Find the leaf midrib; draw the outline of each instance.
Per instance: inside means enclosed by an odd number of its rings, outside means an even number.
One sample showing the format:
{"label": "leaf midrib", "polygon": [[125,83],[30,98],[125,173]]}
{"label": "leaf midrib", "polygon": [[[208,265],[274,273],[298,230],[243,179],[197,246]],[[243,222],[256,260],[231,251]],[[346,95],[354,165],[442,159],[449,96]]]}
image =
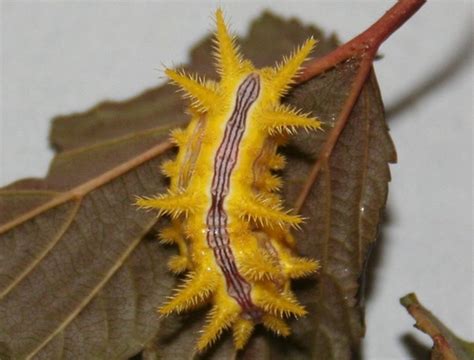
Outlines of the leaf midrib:
{"label": "leaf midrib", "polygon": [[148,150],[129,160],[120,164],[119,165],[84,183],[72,189],[62,193],[50,201],[35,208],[23,214],[17,218],[6,223],[0,227],[0,236],[19,225],[41,214],[46,211],[73,199],[80,199],[90,192],[107,183],[122,175],[145,162],[161,154],[170,149],[172,146],[171,142],[167,140],[160,143],[154,146]]}

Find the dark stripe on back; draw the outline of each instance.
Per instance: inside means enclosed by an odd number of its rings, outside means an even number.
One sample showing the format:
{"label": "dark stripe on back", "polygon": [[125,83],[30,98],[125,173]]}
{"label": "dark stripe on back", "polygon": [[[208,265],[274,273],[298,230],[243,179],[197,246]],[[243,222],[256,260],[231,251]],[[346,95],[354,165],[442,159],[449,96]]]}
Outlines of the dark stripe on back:
{"label": "dark stripe on back", "polygon": [[214,170],[211,188],[211,206],[208,211],[206,222],[207,228],[207,243],[213,250],[216,261],[225,277],[229,295],[235,299],[246,313],[255,318],[259,318],[259,311],[252,302],[250,294],[251,286],[241,275],[238,271],[230,244],[228,229],[228,217],[224,207],[224,201],[229,192],[230,178],[237,162],[240,145],[245,131],[248,111],[258,97],[260,90],[260,80],[257,74],[250,74],[241,84],[238,89],[234,108],[230,117],[227,122],[222,141],[218,148],[214,162]]}

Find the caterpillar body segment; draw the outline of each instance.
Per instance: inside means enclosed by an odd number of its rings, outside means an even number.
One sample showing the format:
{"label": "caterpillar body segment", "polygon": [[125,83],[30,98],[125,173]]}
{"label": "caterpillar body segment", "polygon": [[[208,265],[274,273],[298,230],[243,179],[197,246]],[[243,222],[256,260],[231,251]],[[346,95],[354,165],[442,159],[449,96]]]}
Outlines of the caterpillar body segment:
{"label": "caterpillar body segment", "polygon": [[295,241],[289,230],[301,224],[303,218],[284,208],[277,191],[281,186],[281,180],[271,171],[285,167],[285,158],[276,151],[297,128],[309,130],[320,129],[321,123],[316,119],[280,103],[280,98],[287,93],[302,64],[316,42],[310,38],[290,57],[274,68],[256,69],[251,62],[243,59],[233,38],[228,32],[221,11],[216,11],[217,28],[215,46],[219,82],[210,82],[170,69],[165,72],[191,101],[190,109],[191,121],[186,129],[173,131],[172,139],[179,149],[176,159],[163,163],[162,170],[171,180],[168,193],[149,198],[138,199],[137,205],[143,208],[152,208],[172,218],[171,226],[162,230],[160,238],[163,243],[178,245],[179,255],[170,259],[169,268],[176,273],[188,272],[181,286],[159,310],[160,314],[180,313],[207,303],[213,305],[197,344],[198,351],[206,349],[227,329],[232,329],[236,349],[244,348],[256,324],[260,324],[279,335],[288,336],[290,329],[283,319],[289,316],[304,316],[306,311],[291,292],[290,280],[314,273],[319,268],[316,261],[296,256],[293,250]]}

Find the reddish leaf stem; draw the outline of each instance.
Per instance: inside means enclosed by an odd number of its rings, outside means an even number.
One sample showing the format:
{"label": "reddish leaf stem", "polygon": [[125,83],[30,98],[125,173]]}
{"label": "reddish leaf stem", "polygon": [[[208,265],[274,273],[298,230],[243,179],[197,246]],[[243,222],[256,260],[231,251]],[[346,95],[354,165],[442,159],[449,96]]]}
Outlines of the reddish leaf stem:
{"label": "reddish leaf stem", "polygon": [[413,15],[427,0],[400,0],[377,21],[365,31],[348,42],[322,58],[315,59],[307,65],[304,71],[299,77],[298,82],[304,82],[318,75],[342,62],[352,58],[360,58],[359,68],[354,80],[349,94],[340,113],[337,118],[334,126],[329,134],[315,163],[302,189],[294,207],[297,212],[301,211],[302,207],[312,188],[322,167],[326,164],[349,118],[353,108],[357,101],[361,91],[371,71],[374,58],[378,49],[383,42]]}
{"label": "reddish leaf stem", "polygon": [[377,50],[382,43],[402,25],[415,14],[418,9],[427,1],[425,0],[399,0],[396,4],[385,13],[382,17],[366,30],[351,40],[325,56],[321,58],[315,59],[307,64],[304,70],[299,77],[298,82],[304,82],[318,75],[344,61],[355,56],[359,56],[368,51],[372,52]]}

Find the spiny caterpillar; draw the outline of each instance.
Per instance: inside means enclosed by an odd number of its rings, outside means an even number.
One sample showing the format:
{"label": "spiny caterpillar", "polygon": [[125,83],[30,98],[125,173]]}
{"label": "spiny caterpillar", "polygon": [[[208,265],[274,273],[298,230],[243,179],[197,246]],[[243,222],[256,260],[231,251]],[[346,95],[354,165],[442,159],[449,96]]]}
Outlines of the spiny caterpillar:
{"label": "spiny caterpillar", "polygon": [[298,128],[318,129],[322,126],[318,120],[280,103],[280,99],[288,92],[302,64],[316,43],[311,37],[290,57],[274,68],[256,69],[250,61],[243,59],[233,37],[229,35],[220,8],[216,13],[216,31],[215,52],[220,82],[206,81],[168,68],[165,73],[191,99],[190,112],[193,118],[185,130],[180,129],[172,131],[172,139],[179,149],[176,159],[164,163],[162,172],[172,180],[168,192],[151,198],[139,198],[136,205],[148,209],[159,209],[159,214],[171,215],[171,225],[160,233],[161,242],[176,244],[180,254],[172,257],[168,264],[171,271],[178,274],[188,271],[185,280],[172,297],[158,311],[163,315],[181,313],[209,302],[213,305],[196,346],[200,352],[215,341],[225,329],[232,327],[235,347],[242,350],[257,323],[279,335],[286,336],[290,334],[290,329],[283,319],[289,315],[302,316],[306,314],[304,307],[298,303],[290,288],[290,280],[314,273],[319,267],[315,260],[298,257],[293,254],[295,242],[289,230],[302,222],[302,218],[283,209],[282,201],[276,191],[281,187],[281,181],[272,171],[284,168],[285,158],[277,153],[277,147]]}

